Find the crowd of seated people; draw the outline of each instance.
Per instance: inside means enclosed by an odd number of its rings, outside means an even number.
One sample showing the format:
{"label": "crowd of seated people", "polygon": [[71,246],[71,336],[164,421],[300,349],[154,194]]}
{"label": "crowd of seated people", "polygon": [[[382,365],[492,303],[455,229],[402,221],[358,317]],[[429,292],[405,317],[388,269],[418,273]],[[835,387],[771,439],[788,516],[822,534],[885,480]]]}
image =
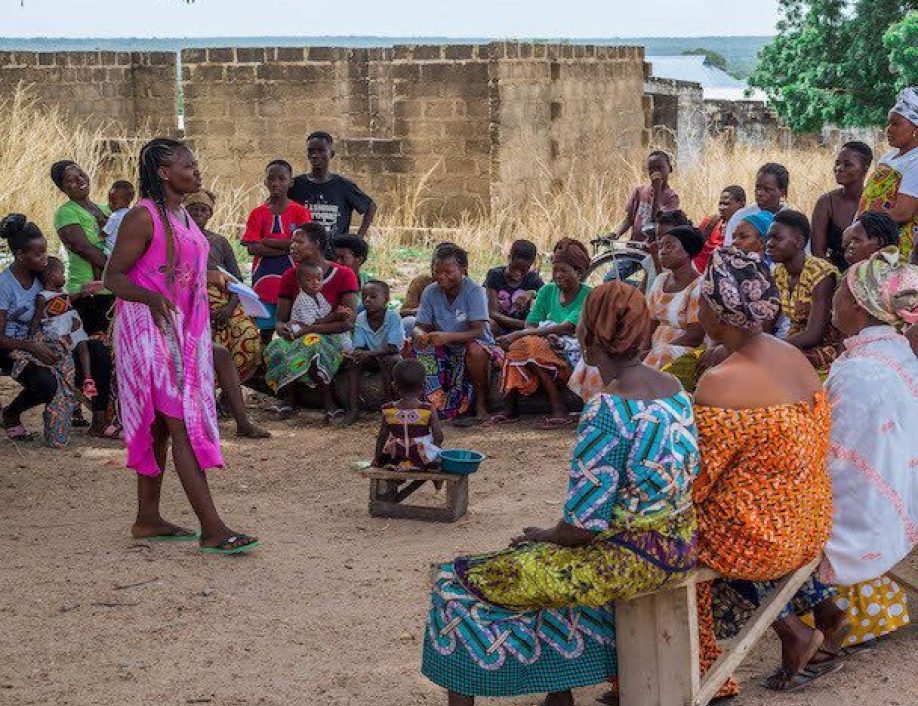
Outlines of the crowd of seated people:
{"label": "crowd of seated people", "polygon": [[[51,167],[52,182],[67,196],[53,223],[68,260],[51,257],[41,229],[20,213],[4,217],[0,229],[14,260],[0,275],[0,368],[23,387],[3,409],[3,429],[14,442],[31,438],[22,413],[43,404],[44,440],[55,448],[66,444],[86,402],[92,411],[90,434],[123,441],[139,480],[137,533],[187,533],[159,517],[159,485],[168,437],[202,527],[202,548],[228,553],[250,550],[258,540],[229,530],[213,508],[201,469],[222,464],[216,417],[219,406],[235,417],[239,436],[268,436],[249,419],[239,385],[261,379],[277,398],[277,416],[291,419],[313,388],[329,425],[346,426],[360,419],[366,373],[379,374],[385,402],[375,457],[431,468],[443,437],[440,419],[459,426],[508,424],[520,418],[520,398],[543,394],[551,411],[537,425],[549,431],[578,423],[568,391],[582,401],[565,511],[554,528],[527,528],[508,551],[458,559],[441,567],[425,634],[423,673],[450,691],[450,705],[471,704],[475,696],[549,692],[548,704],[570,704],[569,688],[615,677],[614,622],[607,603],[679,580],[701,560],[724,577],[698,591],[703,670],[717,657],[715,637],[735,633],[779,578],[825,553],[823,564],[773,624],[782,644],[782,665],[767,684],[778,691],[797,688],[836,669],[848,646],[876,638],[909,622],[904,592],[886,573],[917,543],[918,487],[904,468],[918,451],[908,426],[915,417],[918,379],[918,271],[913,243],[918,231],[918,90],[912,87],[890,112],[887,134],[892,150],[874,163],[871,147],[852,141],[839,150],[835,173],[840,188],[819,198],[812,219],[788,204],[791,176],[781,163],[765,163],[756,174],[753,205],[740,185],[724,186],[716,214],[693,223],[670,182],[672,158],[656,151],[647,160],[649,183],[635,189],[614,235],[644,241],[660,274],[637,282],[634,269],[615,262],[597,288],[586,283],[594,261],[579,238],[558,237],[543,282],[536,244],[518,239],[480,285],[469,273],[469,253],[451,241],[434,246],[428,270],[412,281],[399,311],[392,307],[391,286],[363,269],[373,258],[366,236],[376,212],[375,203],[351,181],[329,170],[335,144],[328,133],[313,133],[306,142],[311,171],[295,177],[289,161],[274,159],[265,167],[266,200],[251,212],[239,243],[252,258],[251,273],[242,271],[232,242],[209,229],[217,197],[203,188],[191,148],[171,140],[153,140],[141,154],[141,201],[132,209],[133,185],[116,181],[104,206],[91,201],[87,174],[72,161]],[[564,625],[579,652],[545,632],[530,635],[532,624]],[[263,316],[251,317],[241,298],[257,296]],[[399,428],[414,440],[394,456]],[[881,480],[882,492],[865,481],[864,467]],[[348,232],[354,211],[364,216],[356,234]],[[482,639],[456,640],[457,629]],[[882,525],[883,537],[863,528]]]}

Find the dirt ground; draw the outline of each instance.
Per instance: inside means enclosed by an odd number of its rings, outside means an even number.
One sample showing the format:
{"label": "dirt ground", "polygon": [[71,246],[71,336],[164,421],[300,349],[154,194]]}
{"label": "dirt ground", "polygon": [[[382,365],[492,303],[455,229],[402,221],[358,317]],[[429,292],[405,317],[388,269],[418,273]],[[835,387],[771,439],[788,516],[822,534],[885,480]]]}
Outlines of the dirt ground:
{"label": "dirt ground", "polygon": [[[525,525],[553,523],[561,511],[571,430],[543,434],[527,423],[492,431],[447,429],[447,445],[479,449],[489,456],[481,471],[471,479],[470,513],[459,522],[445,525],[370,518],[367,513],[368,482],[356,477],[350,462],[370,456],[376,424],[368,420],[348,430],[329,431],[312,415],[292,423],[268,422],[273,440],[236,442],[229,426],[224,426],[227,468],[210,474],[217,502],[233,528],[258,534],[264,545],[251,555],[232,558],[199,555],[191,545],[137,543],[128,536],[134,507],[134,478],[123,467],[123,450],[111,443],[92,443],[79,431],[68,449],[53,452],[37,443],[16,445],[0,440],[0,704],[61,704],[102,706],[152,704],[398,706],[446,704],[443,692],[419,674],[421,638],[427,600],[428,563],[460,553],[500,547]],[[760,644],[738,673],[744,690],[735,706],[913,706],[918,703],[915,626],[848,660],[843,671],[796,695],[774,695],[757,685],[779,661],[777,643],[770,638]],[[195,524],[175,477],[167,479],[163,505],[168,519]],[[577,690],[577,704],[592,704],[601,687]],[[539,697],[479,701],[483,704],[537,704]],[[26,418],[32,429],[41,428],[37,413]],[[8,401],[12,386],[5,380],[0,395]]]}

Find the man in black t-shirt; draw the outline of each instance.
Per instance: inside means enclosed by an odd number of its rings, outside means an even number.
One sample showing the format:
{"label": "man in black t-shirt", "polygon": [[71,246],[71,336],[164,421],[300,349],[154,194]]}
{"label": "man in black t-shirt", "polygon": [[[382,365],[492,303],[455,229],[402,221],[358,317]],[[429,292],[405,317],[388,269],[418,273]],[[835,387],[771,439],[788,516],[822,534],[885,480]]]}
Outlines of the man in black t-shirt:
{"label": "man in black t-shirt", "polygon": [[307,137],[307,156],[312,171],[296,176],[288,193],[289,199],[309,208],[313,220],[318,222],[326,228],[329,244],[337,236],[349,233],[353,211],[364,216],[356,234],[363,239],[375,216],[376,206],[373,200],[352,181],[340,175],[329,171],[330,160],[335,156],[332,136],[325,132],[314,132]]}

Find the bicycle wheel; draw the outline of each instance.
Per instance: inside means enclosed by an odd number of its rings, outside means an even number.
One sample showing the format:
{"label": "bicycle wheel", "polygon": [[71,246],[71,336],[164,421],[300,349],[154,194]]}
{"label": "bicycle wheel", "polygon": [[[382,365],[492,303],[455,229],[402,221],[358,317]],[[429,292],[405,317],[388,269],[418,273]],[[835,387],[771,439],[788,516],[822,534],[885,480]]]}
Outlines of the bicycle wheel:
{"label": "bicycle wheel", "polygon": [[656,275],[656,270],[651,256],[643,250],[632,248],[624,247],[605,252],[593,258],[584,282],[593,288],[607,281],[618,279],[645,291],[650,287]]}

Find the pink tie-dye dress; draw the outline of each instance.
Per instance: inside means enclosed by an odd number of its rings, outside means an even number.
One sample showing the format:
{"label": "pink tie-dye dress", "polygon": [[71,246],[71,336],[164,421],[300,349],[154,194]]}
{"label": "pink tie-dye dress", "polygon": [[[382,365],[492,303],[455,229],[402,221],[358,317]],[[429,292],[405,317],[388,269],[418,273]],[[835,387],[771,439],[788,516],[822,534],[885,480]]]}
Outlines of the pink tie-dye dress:
{"label": "pink tie-dye dress", "polygon": [[210,244],[186,212],[183,220],[169,215],[175,239],[175,277],[171,284],[167,278],[167,251],[165,230],[159,211],[152,201],[143,198],[137,205],[148,210],[153,220],[153,237],[147,250],[127,273],[128,279],[137,286],[159,293],[171,301],[176,309],[164,330],[157,328],[148,305],[117,299],[114,332],[119,403],[127,448],[127,466],[143,475],[154,476],[162,472],[154,457],[152,427],[157,413],[184,421],[196,459],[202,469],[223,466],[214,394],[211,333],[206,282],[206,264]]}

